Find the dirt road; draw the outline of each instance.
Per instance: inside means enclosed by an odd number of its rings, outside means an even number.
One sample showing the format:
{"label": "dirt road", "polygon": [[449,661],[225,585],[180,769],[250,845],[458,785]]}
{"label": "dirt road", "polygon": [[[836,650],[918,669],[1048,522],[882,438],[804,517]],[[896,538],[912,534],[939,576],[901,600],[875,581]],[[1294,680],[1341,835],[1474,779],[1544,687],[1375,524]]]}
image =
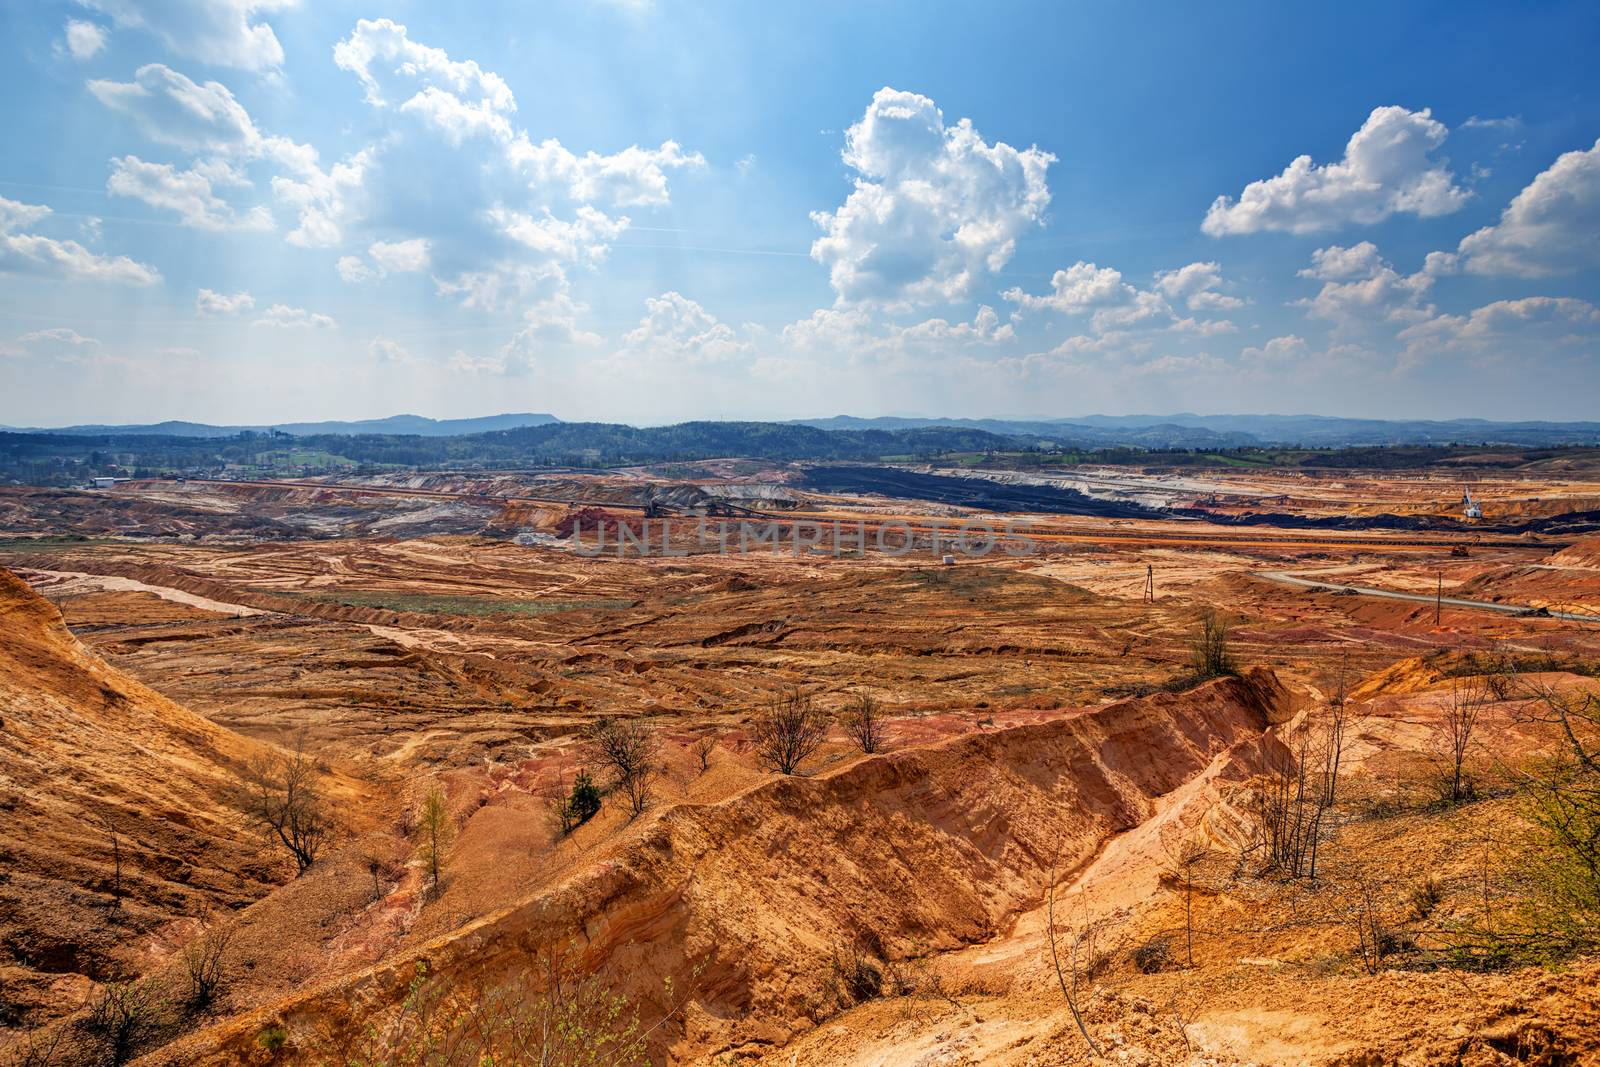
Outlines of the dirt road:
{"label": "dirt road", "polygon": [[[1333,591],[1338,590],[1352,590],[1358,595],[1430,604],[1437,603],[1455,608],[1493,611],[1506,614],[1517,615],[1537,610],[1527,605],[1509,604],[1452,597],[1438,597],[1350,584],[1325,578],[1310,578],[1283,571],[1250,571],[1252,577],[1280,584]],[[1538,616],[1582,622],[1600,623],[1600,616],[1546,610],[1545,614]]]}

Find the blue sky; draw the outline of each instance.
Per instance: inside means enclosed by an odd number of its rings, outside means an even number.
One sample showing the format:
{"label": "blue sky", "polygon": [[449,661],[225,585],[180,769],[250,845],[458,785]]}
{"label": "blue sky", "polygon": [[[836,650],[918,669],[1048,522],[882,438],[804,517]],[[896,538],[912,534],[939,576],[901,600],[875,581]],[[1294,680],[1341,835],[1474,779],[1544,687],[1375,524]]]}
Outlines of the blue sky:
{"label": "blue sky", "polygon": [[1600,391],[1600,20],[1591,4],[1219,5],[677,3],[673,0],[346,4],[335,0],[8,0],[0,5],[7,151],[0,176],[0,424],[186,419],[239,422],[526,410],[635,422],[853,414],[1068,416],[1093,412],[1266,411],[1382,416],[1595,418]]}

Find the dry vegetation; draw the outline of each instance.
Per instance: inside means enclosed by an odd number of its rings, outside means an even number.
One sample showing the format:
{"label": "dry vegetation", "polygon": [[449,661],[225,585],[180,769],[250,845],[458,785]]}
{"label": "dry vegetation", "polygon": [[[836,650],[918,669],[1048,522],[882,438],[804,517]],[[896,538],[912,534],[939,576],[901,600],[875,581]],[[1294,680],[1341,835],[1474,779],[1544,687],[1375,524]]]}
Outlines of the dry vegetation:
{"label": "dry vegetation", "polygon": [[[1585,1063],[1600,1057],[1600,634],[1578,621],[1450,609],[1338,593],[1340,583],[1411,589],[1441,561],[1468,591],[1527,590],[1538,569],[1570,605],[1600,588],[1583,546],[1410,547],[1395,540],[1174,543],[1193,532],[1100,524],[1104,545],[1062,523],[1044,553],[940,566],[926,558],[699,557],[610,561],[453,536],[241,543],[23,546],[5,556],[65,614],[6,576],[0,618],[16,639],[0,650],[0,774],[16,787],[0,809],[0,1064],[593,1064],[912,1064]],[[1323,588],[1289,588],[1254,575],[1279,570],[1329,575]],[[332,503],[302,500],[305,522]]]}

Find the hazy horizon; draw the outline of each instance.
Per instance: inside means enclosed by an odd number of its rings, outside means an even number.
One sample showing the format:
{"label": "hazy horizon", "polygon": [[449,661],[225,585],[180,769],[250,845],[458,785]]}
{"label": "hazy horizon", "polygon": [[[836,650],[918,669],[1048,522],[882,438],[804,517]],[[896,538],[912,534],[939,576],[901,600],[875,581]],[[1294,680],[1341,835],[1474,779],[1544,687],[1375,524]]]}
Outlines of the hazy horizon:
{"label": "hazy horizon", "polygon": [[1032,411],[1299,411],[1358,418],[1582,419],[1600,403],[1600,25],[1590,4],[1353,6],[1146,10],[1020,4],[936,10],[905,3],[786,10],[651,0],[560,0],[537,7],[495,0],[461,13],[429,5],[269,0],[45,0],[2,7],[9,144],[0,193],[0,424],[323,421],[424,410],[441,419],[508,410],[561,412],[564,419],[662,424],[694,419],[797,419],[840,408],[864,413],[983,411],[986,418],[1043,418]]}
{"label": "hazy horizon", "polygon": [[397,419],[419,418],[441,423],[514,417],[518,415],[547,415],[562,423],[592,423],[630,425],[639,428],[670,426],[688,422],[759,422],[808,423],[841,419],[1019,423],[1070,422],[1099,419],[1152,420],[1201,419],[1317,419],[1406,423],[1414,422],[1565,423],[1600,423],[1600,413],[1591,418],[1559,419],[1486,419],[1464,416],[1437,419],[1420,416],[1381,417],[1345,414],[1327,415],[1304,412],[1198,412],[1194,411],[1109,413],[1096,411],[1072,415],[970,415],[946,414],[931,415],[897,412],[869,416],[844,413],[809,415],[778,419],[759,419],[734,416],[660,421],[631,421],[612,418],[567,418],[556,412],[481,412],[463,415],[429,415],[411,410],[376,416],[262,419],[245,422],[227,422],[199,417],[181,417],[145,421],[111,422],[84,420],[52,423],[48,425],[0,423],[0,430],[35,430],[44,432],[81,426],[149,426],[169,423],[226,427],[255,427],[268,428],[299,425],[381,422]]}

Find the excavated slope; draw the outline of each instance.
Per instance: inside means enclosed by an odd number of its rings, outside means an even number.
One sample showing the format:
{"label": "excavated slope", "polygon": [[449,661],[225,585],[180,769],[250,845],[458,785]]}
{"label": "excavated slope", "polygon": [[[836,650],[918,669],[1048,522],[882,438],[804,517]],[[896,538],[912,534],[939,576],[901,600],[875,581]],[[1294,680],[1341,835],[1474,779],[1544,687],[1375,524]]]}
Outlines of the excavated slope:
{"label": "excavated slope", "polygon": [[669,1062],[740,1046],[785,1042],[831,1014],[827,990],[831,953],[870,931],[891,957],[911,956],[987,940],[1040,898],[1054,862],[1065,877],[1091,863],[1109,839],[1154,815],[1161,801],[1228,751],[1251,750],[1291,698],[1270,673],[1262,671],[1183,693],[1119,702],[1046,722],[951,739],[938,745],[865,758],[817,777],[770,779],[719,804],[673,806],[639,824],[583,871],[547,892],[480,919],[408,956],[230,1022],[164,1050],[159,1062],[226,1065],[244,1058],[265,1026],[282,1025],[291,1035],[281,1060],[334,1063],[342,1043],[403,997],[417,957],[433,972],[466,984],[495,983],[523,973],[540,948],[575,938],[585,966],[609,965],[622,990],[642,1004],[645,1025],[659,1017],[663,978],[692,993],[682,1019],[662,1028],[658,1061]]}
{"label": "excavated slope", "polygon": [[1600,568],[1600,538],[1586,538],[1575,542],[1563,549],[1546,557],[1545,562],[1559,567],[1580,568]]}
{"label": "excavated slope", "polygon": [[[258,845],[227,801],[240,767],[256,747],[114,670],[85,650],[65,627],[59,612],[10,572],[0,568],[0,872],[0,1008],[11,1023],[35,1021],[76,1004],[62,1004],[61,981],[74,973],[102,979],[139,969],[139,939],[173,919],[251,902],[272,887],[271,868],[257,863]],[[121,854],[120,905],[114,860],[113,831]]]}

